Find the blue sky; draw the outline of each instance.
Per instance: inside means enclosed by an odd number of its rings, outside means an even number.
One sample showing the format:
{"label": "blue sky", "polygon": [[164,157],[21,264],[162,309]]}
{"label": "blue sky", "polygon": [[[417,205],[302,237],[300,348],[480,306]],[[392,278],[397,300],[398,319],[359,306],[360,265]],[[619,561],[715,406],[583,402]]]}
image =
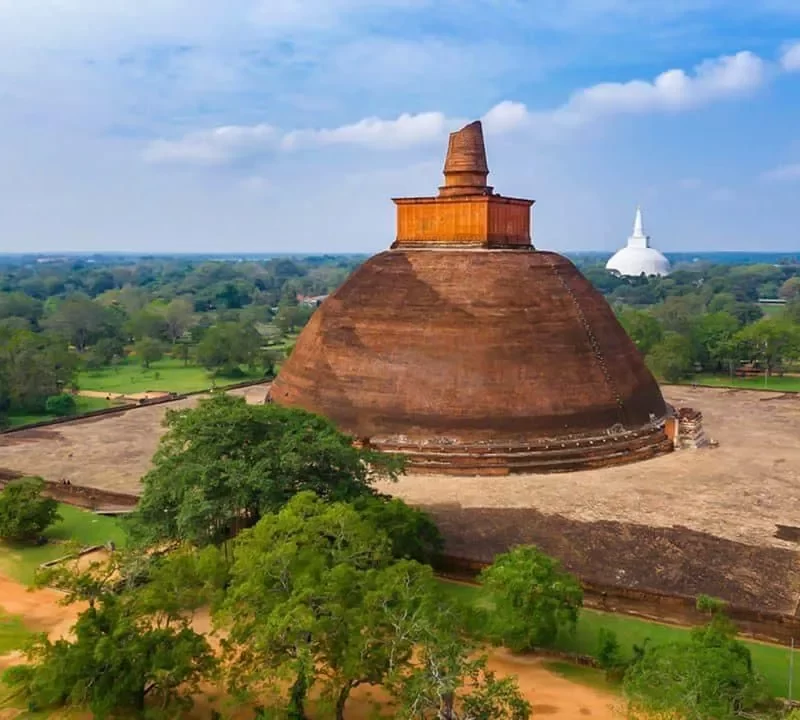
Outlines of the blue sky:
{"label": "blue sky", "polygon": [[393,196],[433,194],[438,187],[447,133],[474,118],[484,118],[492,183],[501,194],[535,198],[534,241],[537,247],[560,250],[612,250],[626,241],[637,202],[643,204],[647,230],[660,250],[800,250],[800,2],[794,0],[276,0],[0,0],[0,251],[103,250],[235,252],[374,252],[388,247],[394,236]]}

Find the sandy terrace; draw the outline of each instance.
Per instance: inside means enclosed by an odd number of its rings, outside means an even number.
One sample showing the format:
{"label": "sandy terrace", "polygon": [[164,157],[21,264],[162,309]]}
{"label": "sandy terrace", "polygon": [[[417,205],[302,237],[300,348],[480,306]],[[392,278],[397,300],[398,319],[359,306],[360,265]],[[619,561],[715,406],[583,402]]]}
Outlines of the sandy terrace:
{"label": "sandy terrace", "polygon": [[739,542],[797,549],[797,543],[775,539],[776,525],[800,526],[800,395],[681,386],[664,387],[665,398],[673,405],[695,407],[703,413],[706,435],[720,443],[718,448],[676,452],[644,462],[596,470],[550,475],[515,475],[502,478],[474,478],[414,475],[403,477],[397,485],[382,488],[418,504],[456,504],[464,508],[532,508],[586,522],[623,519],[628,522],[667,527],[679,525]]}
{"label": "sandy terrace", "polygon": [[[48,480],[59,481],[66,478],[74,485],[81,485],[125,493],[138,493],[140,489],[140,478],[148,470],[160,436],[163,431],[162,424],[167,409],[177,409],[195,406],[200,396],[157,405],[137,407],[122,413],[22,431],[0,436],[0,470],[40,476]],[[248,402],[263,402],[267,384],[232,390],[231,394],[247,397]]]}
{"label": "sandy terrace", "polygon": [[[795,614],[800,592],[800,395],[706,388],[665,387],[666,398],[675,406],[692,406],[703,411],[706,433],[720,443],[716,449],[686,450],[636,464],[564,474],[480,478],[410,475],[385,489],[429,510],[445,534],[448,555],[487,562],[513,544],[532,543],[562,560],[569,569],[585,579],[601,584],[692,595],[707,593],[756,609]],[[190,406],[196,399],[131,410],[123,414],[0,436],[0,471],[16,471],[103,489],[136,493],[156,447],[165,409]],[[244,390],[250,402],[263,402],[264,386]]]}
{"label": "sandy terrace", "polygon": [[[418,504],[455,504],[463,508],[532,508],[584,522],[624,519],[628,522],[667,527],[678,525],[741,543],[797,549],[797,543],[775,538],[776,525],[800,526],[800,395],[733,390],[668,386],[664,394],[674,406],[693,406],[703,411],[706,434],[720,443],[716,449],[682,451],[637,464],[556,475],[516,475],[503,478],[486,478],[410,475],[386,489]],[[0,435],[0,469],[40,475],[49,480],[69,479],[73,484],[125,492],[139,492],[139,478],[146,472],[160,436],[165,410],[193,406],[197,401],[196,397],[159,405],[137,408],[121,414],[4,435]],[[254,402],[263,401],[264,385],[233,391]]]}

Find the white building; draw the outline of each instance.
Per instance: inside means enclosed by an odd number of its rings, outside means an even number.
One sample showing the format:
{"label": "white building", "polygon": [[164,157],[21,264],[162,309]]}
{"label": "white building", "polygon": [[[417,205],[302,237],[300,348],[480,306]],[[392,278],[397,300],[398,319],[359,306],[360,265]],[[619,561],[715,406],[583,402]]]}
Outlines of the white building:
{"label": "white building", "polygon": [[628,239],[627,245],[618,251],[606,264],[606,269],[624,276],[639,276],[643,273],[647,276],[664,276],[670,273],[670,264],[663,254],[650,246],[650,238],[644,233],[641,209],[637,207],[634,224],[633,233]]}

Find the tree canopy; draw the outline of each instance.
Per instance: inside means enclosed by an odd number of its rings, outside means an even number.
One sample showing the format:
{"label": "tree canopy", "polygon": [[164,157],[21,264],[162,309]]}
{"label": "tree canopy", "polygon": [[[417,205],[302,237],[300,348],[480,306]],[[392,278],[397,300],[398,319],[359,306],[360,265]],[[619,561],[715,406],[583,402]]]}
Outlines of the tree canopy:
{"label": "tree canopy", "polygon": [[59,519],[58,504],[54,499],[43,496],[45,481],[38,477],[28,477],[10,481],[0,493],[0,538],[17,542],[34,540],[40,536],[42,532]]}
{"label": "tree canopy", "polygon": [[153,468],[143,479],[144,488],[137,515],[140,536],[181,539],[200,544],[219,543],[233,536],[239,528],[254,525],[264,513],[277,511],[297,493],[306,489],[330,501],[345,501],[373,493],[371,483],[380,478],[396,479],[402,465],[400,459],[373,451],[354,447],[351,438],[343,434],[328,420],[301,410],[285,408],[274,404],[248,405],[243,398],[220,395],[201,402],[196,409],[168,411],[165,422],[167,430],[154,457]]}

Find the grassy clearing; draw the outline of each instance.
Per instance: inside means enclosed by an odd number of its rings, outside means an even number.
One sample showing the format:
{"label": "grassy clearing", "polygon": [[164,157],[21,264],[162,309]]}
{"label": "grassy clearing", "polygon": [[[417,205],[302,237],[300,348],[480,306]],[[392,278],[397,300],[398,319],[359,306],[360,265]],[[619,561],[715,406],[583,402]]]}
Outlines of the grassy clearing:
{"label": "grassy clearing", "polygon": [[[112,403],[102,398],[92,398],[76,396],[76,415],[81,415],[93,411],[110,407]],[[13,414],[9,415],[10,427],[17,427],[34,423],[55,419],[57,416],[45,413],[39,414]]]}
{"label": "grassy clearing", "polygon": [[241,368],[243,376],[234,378],[219,376],[213,377],[205,368],[195,365],[185,366],[181,359],[166,358],[151,364],[147,369],[138,364],[132,363],[107,367],[96,370],[81,371],[78,378],[78,385],[83,390],[117,393],[136,393],[149,391],[192,392],[210,389],[213,385],[222,386],[248,380],[256,380],[262,378],[262,373],[249,371],[245,366]]}
{"label": "grassy clearing", "polygon": [[0,655],[23,648],[32,636],[31,631],[26,628],[21,618],[17,616],[8,614],[0,608]]}
{"label": "grassy clearing", "polygon": [[0,543],[0,572],[24,584],[30,584],[33,580],[37,569],[41,564],[58,558],[64,555],[70,541],[79,543],[83,546],[97,545],[112,541],[121,547],[125,542],[125,534],[117,518],[100,516],[62,503],[59,508],[62,519],[45,532],[45,536],[51,541],[42,546]]}
{"label": "grassy clearing", "polygon": [[732,378],[728,375],[720,375],[702,374],[682,382],[682,384],[695,384],[703,386],[722,387],[781,391],[788,392],[800,392],[800,377],[785,376],[781,377],[776,376],[767,378],[765,383],[765,377]]}
{"label": "grassy clearing", "polygon": [[[628,616],[583,609],[575,632],[558,639],[558,650],[584,655],[594,656],[598,649],[598,637],[601,627],[616,633],[623,655],[627,658],[631,657],[633,645],[641,645],[647,640],[652,644],[661,644],[685,640],[689,633],[688,629],[639,619]],[[764,678],[770,690],[775,696],[786,697],[788,692],[790,661],[790,650],[783,646],[745,641],[752,655],[754,667]],[[464,602],[478,606],[482,601],[477,587],[443,581],[443,586],[448,594]],[[800,654],[795,658],[793,688],[800,688]]]}

